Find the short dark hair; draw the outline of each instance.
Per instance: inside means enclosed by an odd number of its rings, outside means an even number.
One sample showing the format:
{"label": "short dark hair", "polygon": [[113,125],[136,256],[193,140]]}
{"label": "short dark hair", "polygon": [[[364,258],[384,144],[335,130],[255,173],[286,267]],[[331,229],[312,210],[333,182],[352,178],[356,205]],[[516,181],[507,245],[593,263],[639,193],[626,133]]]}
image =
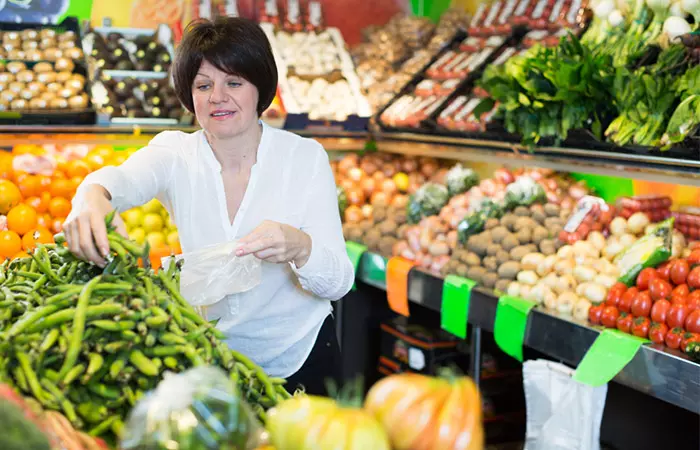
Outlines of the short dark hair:
{"label": "short dark hair", "polygon": [[177,49],[171,71],[176,95],[185,108],[194,113],[194,106],[192,96],[192,85],[203,61],[207,61],[221,71],[242,77],[257,87],[259,95],[257,110],[259,116],[270,106],[276,94],[278,79],[277,69],[269,40],[263,31],[256,23],[243,18],[219,17],[213,21],[205,19],[199,19],[192,22],[185,29],[184,36]]}

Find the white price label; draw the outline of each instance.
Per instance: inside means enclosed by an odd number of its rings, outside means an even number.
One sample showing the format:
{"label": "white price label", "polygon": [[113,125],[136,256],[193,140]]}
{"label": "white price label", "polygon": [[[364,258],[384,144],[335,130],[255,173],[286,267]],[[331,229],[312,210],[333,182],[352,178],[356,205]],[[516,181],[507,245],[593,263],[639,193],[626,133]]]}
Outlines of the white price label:
{"label": "white price label", "polygon": [[491,26],[501,8],[502,3],[500,0],[494,3],[493,3],[486,19],[484,22],[484,26],[487,27]]}
{"label": "white price label", "polygon": [[425,369],[425,357],[423,352],[419,349],[411,347],[408,352],[409,360],[409,366],[413,369],[419,371]]}
{"label": "white price label", "polygon": [[524,16],[527,10],[527,9],[531,2],[531,0],[522,0],[515,11],[515,16],[518,17]]}
{"label": "white price label", "polygon": [[509,18],[515,8],[517,1],[518,0],[508,0],[508,1],[503,9],[503,11],[500,16],[499,19],[498,23],[501,24],[505,24]]}
{"label": "white price label", "polygon": [[533,12],[532,17],[534,19],[538,19],[542,17],[544,13],[545,9],[549,2],[549,0],[539,0]]}

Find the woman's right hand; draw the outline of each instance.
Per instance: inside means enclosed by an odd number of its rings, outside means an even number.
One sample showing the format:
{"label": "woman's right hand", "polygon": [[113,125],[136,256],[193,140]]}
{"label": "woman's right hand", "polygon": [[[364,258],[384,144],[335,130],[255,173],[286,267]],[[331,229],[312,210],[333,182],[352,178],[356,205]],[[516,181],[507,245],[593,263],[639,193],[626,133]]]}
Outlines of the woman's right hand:
{"label": "woman's right hand", "polygon": [[[106,264],[105,258],[109,253],[109,242],[107,236],[107,230],[104,218],[113,210],[110,194],[100,185],[91,185],[85,193],[85,204],[81,213],[75,216],[70,222],[64,223],[63,230],[70,251],[79,258],[92,262],[103,268]],[[119,214],[115,214],[112,224],[120,234],[127,236],[125,225]]]}

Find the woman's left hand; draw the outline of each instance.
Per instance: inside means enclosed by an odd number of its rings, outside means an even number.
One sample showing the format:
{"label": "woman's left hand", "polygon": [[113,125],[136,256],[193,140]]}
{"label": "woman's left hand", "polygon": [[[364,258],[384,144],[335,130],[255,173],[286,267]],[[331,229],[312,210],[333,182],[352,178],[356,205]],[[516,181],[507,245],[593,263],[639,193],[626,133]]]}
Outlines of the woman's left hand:
{"label": "woman's left hand", "polygon": [[265,221],[240,240],[240,247],[235,254],[240,257],[253,253],[257,258],[268,262],[277,263],[293,262],[297,268],[303,267],[308,260],[311,250],[312,242],[310,236],[304,232],[292,226],[271,221]]}

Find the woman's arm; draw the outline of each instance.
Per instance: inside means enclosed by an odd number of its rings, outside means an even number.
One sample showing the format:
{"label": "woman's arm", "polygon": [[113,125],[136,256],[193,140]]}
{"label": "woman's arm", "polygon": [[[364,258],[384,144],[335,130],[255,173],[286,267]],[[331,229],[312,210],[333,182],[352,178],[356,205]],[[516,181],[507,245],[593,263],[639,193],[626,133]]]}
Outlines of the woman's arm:
{"label": "woman's arm", "polygon": [[298,277],[303,288],[322,298],[337,300],[349,292],[355,276],[353,267],[348,257],[342,232],[342,227],[337,202],[336,186],[327,155],[324,150],[317,163],[315,171],[309,186],[304,213],[304,221],[300,229],[311,237],[311,250],[304,264],[300,267],[292,266]]}

